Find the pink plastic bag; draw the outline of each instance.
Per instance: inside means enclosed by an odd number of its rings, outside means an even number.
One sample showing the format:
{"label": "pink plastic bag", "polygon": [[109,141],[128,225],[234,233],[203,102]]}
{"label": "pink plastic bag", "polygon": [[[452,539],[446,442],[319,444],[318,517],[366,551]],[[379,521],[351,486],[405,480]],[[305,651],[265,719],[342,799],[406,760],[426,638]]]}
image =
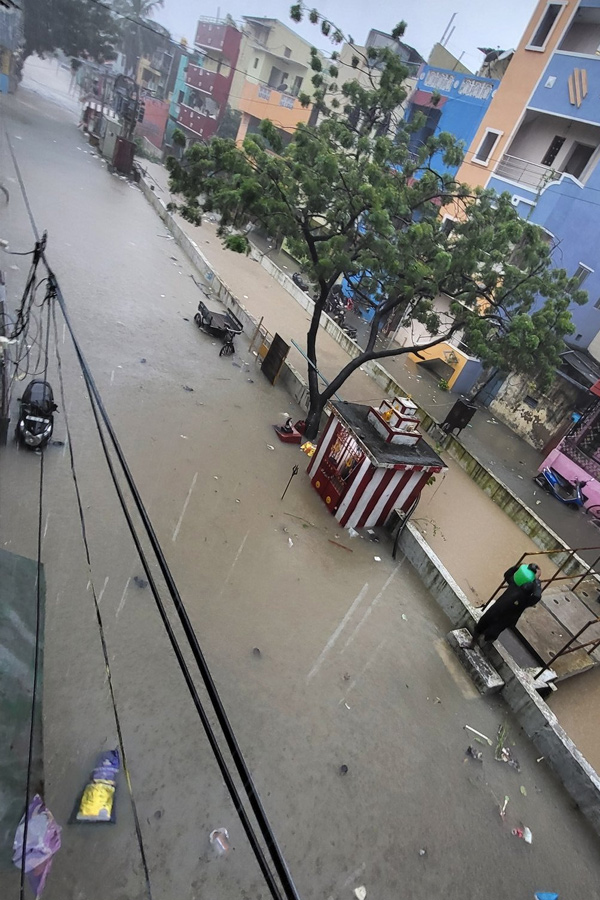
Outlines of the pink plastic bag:
{"label": "pink plastic bag", "polygon": [[[27,844],[25,856],[25,871],[28,881],[36,899],[40,898],[50,870],[53,856],[61,848],[61,828],[43,802],[40,796],[36,794],[29,805],[28,815]],[[16,831],[13,847],[13,864],[20,869],[22,864],[23,845],[25,821],[25,814]]]}

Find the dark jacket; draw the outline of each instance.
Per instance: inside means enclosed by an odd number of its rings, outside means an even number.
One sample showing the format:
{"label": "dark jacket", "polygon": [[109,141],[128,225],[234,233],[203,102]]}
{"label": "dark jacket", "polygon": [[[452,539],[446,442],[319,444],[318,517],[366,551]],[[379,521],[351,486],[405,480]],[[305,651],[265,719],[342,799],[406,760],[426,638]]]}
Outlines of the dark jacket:
{"label": "dark jacket", "polygon": [[476,635],[483,635],[485,639],[491,641],[496,640],[500,633],[507,628],[514,628],[523,612],[527,609],[537,604],[541,598],[541,583],[537,577],[533,582],[520,586],[516,585],[513,578],[520,565],[516,565],[507,570],[503,575],[508,587],[488,609],[476,625],[475,630]]}

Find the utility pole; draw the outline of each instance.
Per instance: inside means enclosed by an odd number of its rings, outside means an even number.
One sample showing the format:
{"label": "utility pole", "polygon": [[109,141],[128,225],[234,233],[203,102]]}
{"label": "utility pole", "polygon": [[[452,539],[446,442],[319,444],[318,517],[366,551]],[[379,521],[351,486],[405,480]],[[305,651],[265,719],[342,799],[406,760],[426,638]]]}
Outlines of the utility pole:
{"label": "utility pole", "polygon": [[[8,361],[7,357],[8,351],[8,346],[4,341],[0,347],[0,446],[6,446],[8,438],[8,432],[10,420],[9,411],[9,386],[10,382]],[[0,269],[0,338],[6,338],[6,315],[5,311],[6,289],[4,272]]]}

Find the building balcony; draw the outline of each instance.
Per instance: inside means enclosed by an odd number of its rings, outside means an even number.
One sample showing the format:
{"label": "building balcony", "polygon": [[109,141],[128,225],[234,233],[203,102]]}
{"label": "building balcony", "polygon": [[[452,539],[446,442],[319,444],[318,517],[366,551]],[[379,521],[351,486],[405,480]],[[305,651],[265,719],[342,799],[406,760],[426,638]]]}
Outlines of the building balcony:
{"label": "building balcony", "polygon": [[228,38],[232,31],[240,34],[234,26],[226,20],[204,17],[198,20],[195,42],[196,46],[201,48],[220,52],[224,50]]}
{"label": "building balcony", "polygon": [[199,66],[188,64],[185,80],[188,86],[207,94],[212,95],[216,86],[224,85],[225,78],[213,71],[210,71]]}
{"label": "building balcony", "polygon": [[580,187],[585,184],[600,160],[600,125],[572,121],[565,117],[543,113],[528,109],[505,154],[499,160],[494,171],[495,175],[538,192],[548,184],[560,181],[567,175]]}
{"label": "building balcony", "polygon": [[311,111],[310,107],[304,108],[296,98],[290,94],[279,92],[262,84],[258,84],[245,80],[239,104],[239,108],[241,112],[259,120],[270,119],[276,127],[292,133],[299,123],[308,123]]}
{"label": "building balcony", "polygon": [[206,139],[212,136],[216,131],[218,124],[218,119],[216,113],[215,115],[193,109],[182,102],[179,106],[179,113],[177,119],[178,124],[193,132],[199,136]]}
{"label": "building balcony", "polygon": [[501,159],[496,167],[495,174],[512,182],[521,184],[537,192],[549,183],[560,179],[560,174],[556,172],[550,167],[534,163],[506,153]]}

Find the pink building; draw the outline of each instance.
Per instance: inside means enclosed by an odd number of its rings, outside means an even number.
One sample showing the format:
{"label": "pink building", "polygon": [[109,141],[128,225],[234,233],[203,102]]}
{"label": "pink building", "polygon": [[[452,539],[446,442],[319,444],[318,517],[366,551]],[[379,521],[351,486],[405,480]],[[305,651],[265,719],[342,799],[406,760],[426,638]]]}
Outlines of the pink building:
{"label": "pink building", "polygon": [[143,99],[143,117],[136,127],[136,134],[144,137],[160,150],[162,149],[165,131],[169,113],[169,102],[149,97]]}

